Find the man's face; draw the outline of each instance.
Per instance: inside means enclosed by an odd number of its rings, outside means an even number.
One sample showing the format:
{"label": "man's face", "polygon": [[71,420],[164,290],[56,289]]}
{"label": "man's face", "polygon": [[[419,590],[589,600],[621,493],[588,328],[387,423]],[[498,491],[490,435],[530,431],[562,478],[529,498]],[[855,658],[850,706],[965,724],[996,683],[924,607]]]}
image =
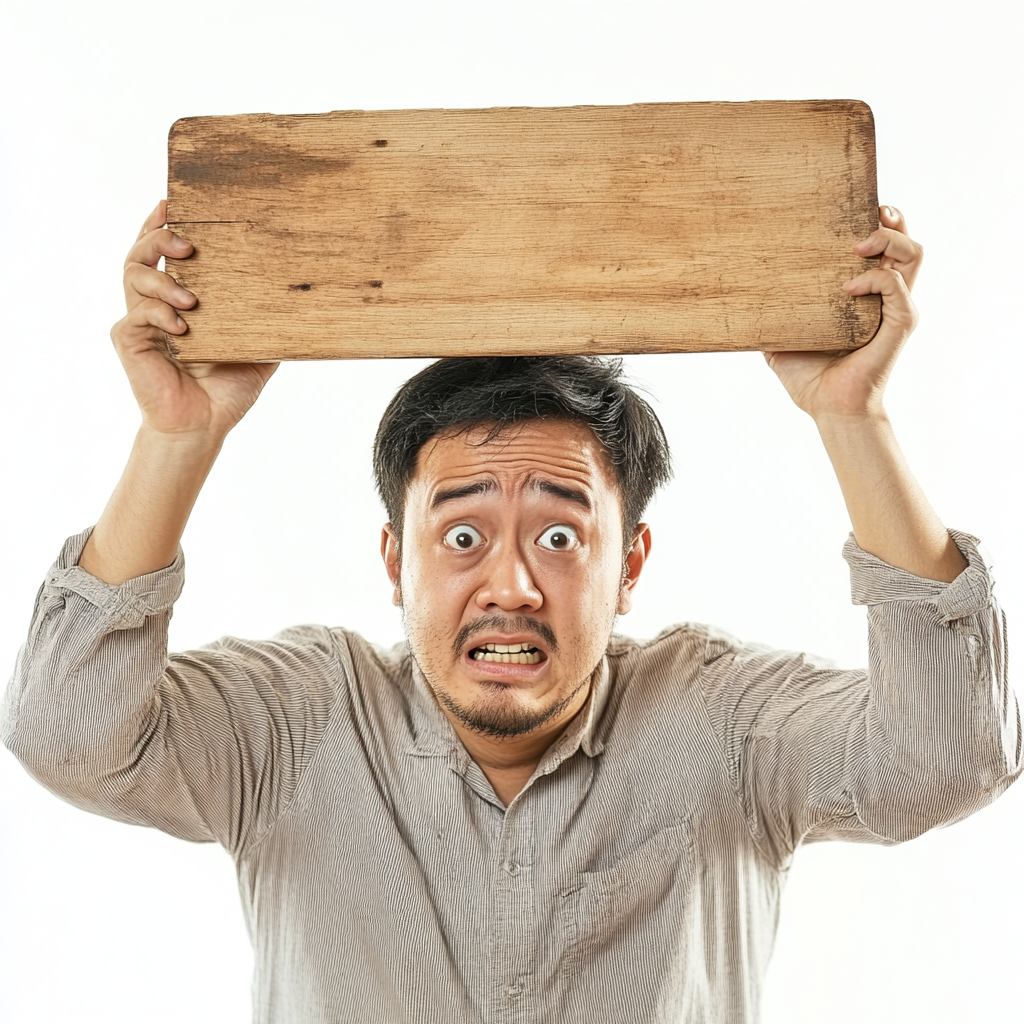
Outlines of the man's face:
{"label": "man's face", "polygon": [[585,699],[593,672],[603,656],[616,613],[628,610],[629,594],[650,543],[645,527],[627,562],[630,572],[625,584],[621,508],[617,482],[602,445],[585,425],[568,421],[534,420],[510,429],[484,445],[485,430],[434,439],[422,449],[408,492],[400,560],[392,531],[385,529],[383,550],[404,614],[412,652],[439,703],[458,724],[492,738],[522,735],[575,714]]}

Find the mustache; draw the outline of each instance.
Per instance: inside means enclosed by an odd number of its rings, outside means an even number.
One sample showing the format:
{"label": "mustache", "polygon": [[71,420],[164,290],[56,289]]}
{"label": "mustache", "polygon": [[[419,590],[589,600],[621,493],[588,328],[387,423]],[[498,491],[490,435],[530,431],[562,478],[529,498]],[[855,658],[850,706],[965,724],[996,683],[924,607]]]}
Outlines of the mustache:
{"label": "mustache", "polygon": [[511,634],[529,632],[542,639],[552,652],[558,651],[559,647],[554,633],[550,626],[545,623],[527,616],[486,615],[462,626],[454,641],[453,645],[457,658],[461,656],[469,639],[473,634],[488,630]]}

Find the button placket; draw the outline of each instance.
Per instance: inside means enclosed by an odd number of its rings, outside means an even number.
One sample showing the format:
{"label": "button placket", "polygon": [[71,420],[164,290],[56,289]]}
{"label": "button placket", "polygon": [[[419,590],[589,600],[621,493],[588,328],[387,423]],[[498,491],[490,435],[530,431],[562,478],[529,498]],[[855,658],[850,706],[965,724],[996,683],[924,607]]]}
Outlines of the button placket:
{"label": "button placket", "polygon": [[531,980],[534,975],[537,939],[532,875],[534,814],[529,794],[523,794],[506,812],[499,840],[493,878],[494,910],[493,944],[490,968],[492,975],[492,1013],[495,1024],[533,1024],[536,1008],[529,996]]}

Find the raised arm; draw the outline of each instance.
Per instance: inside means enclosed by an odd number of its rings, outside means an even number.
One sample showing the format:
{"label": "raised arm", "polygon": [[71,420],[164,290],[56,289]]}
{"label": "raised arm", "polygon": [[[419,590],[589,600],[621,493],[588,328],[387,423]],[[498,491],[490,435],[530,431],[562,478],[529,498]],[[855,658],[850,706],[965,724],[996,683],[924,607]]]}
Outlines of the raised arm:
{"label": "raised arm", "polygon": [[863,257],[881,255],[879,266],[848,282],[845,289],[852,295],[882,294],[882,324],[873,340],[860,349],[845,353],[797,352],[768,352],[765,356],[797,405],[814,419],[840,483],[859,547],[887,563],[921,577],[949,583],[968,565],[912,476],[895,437],[883,405],[883,392],[895,361],[917,323],[917,312],[909,294],[922,262],[923,248],[907,236],[903,216],[892,207],[880,207],[880,228],[856,245],[854,251]]}
{"label": "raised arm", "polygon": [[125,473],[96,528],[69,539],[45,579],[4,701],[0,737],[41,783],[78,806],[121,820],[152,825],[188,839],[217,840],[236,852],[277,818],[323,734],[335,694],[344,688],[345,672],[331,632],[308,628],[262,644],[226,639],[201,650],[168,656],[168,623],[184,577],[178,543],[196,497],[228,431],[254,402],[274,366],[180,364],[168,353],[173,338],[187,329],[177,310],[192,307],[196,298],[156,268],[161,255],[187,256],[192,246],[164,228],[165,208],[162,202],[148,219],[126,263],[124,280],[129,313],[111,332],[142,412],[142,423]]}
{"label": "raised arm", "polygon": [[855,603],[868,605],[869,671],[842,670],[812,657],[711,638],[701,679],[711,721],[720,737],[733,782],[753,834],[769,855],[783,864],[800,842],[828,838],[896,842],[961,819],[997,797],[1022,771],[1021,733],[1016,701],[1008,680],[1005,623],[994,597],[990,569],[972,536],[946,530],[928,503],[899,450],[884,409],[882,394],[892,366],[918,320],[909,292],[921,263],[922,249],[906,235],[902,215],[883,206],[880,228],[855,247],[859,255],[881,255],[880,265],[846,284],[851,294],[881,293],[883,321],[873,341],[850,353],[769,352],[765,356],[799,407],[814,418],[840,482],[855,534],[846,546]]}
{"label": "raised arm", "polygon": [[166,202],[160,202],[147,219],[125,263],[124,280],[127,314],[110,332],[141,411],[142,421],[126,469],[80,557],[81,568],[112,585],[164,568],[173,561],[190,512],[226,435],[256,400],[277,364],[234,364],[180,363],[172,357],[173,337],[187,332],[187,325],[178,312],[194,307],[197,298],[156,267],[162,256],[185,257],[192,253],[192,244],[166,228]]}

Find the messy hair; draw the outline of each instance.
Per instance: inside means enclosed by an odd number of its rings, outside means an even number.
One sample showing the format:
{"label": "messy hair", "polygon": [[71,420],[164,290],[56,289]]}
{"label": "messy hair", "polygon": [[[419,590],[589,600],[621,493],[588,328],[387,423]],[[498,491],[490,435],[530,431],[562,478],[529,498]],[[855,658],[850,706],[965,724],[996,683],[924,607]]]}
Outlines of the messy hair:
{"label": "messy hair", "polygon": [[664,431],[652,408],[625,379],[621,359],[576,356],[526,357],[441,358],[402,384],[386,409],[375,437],[373,463],[376,486],[397,537],[401,541],[407,489],[412,479],[420,451],[434,437],[458,435],[482,426],[488,430],[480,443],[490,442],[511,426],[538,419],[570,420],[586,424],[604,447],[616,476],[621,498],[624,539],[627,547],[655,491],[671,477],[670,453]]}

